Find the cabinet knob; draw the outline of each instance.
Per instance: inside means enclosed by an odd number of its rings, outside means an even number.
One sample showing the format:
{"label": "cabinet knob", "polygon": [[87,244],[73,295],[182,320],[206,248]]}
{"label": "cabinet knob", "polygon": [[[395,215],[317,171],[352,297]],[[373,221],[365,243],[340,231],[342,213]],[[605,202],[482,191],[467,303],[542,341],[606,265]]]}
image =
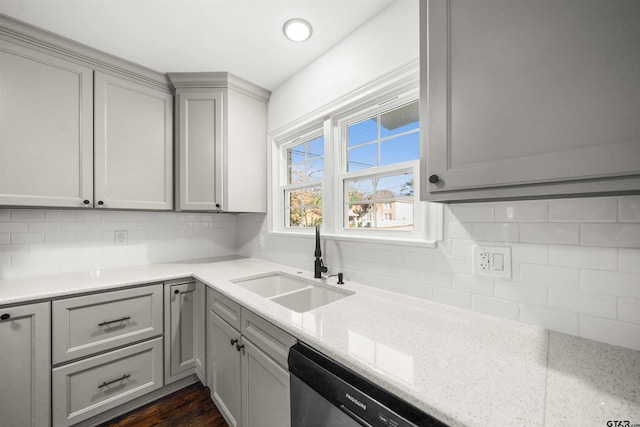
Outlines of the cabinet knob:
{"label": "cabinet knob", "polygon": [[89,200],[85,200],[82,202],[86,205],[90,204],[90,201]]}
{"label": "cabinet knob", "polygon": [[98,201],[98,205],[104,205],[104,202],[102,201]]}
{"label": "cabinet knob", "polygon": [[236,345],[236,349],[237,351],[241,351],[242,349],[242,353],[243,355],[245,354],[244,347],[245,347],[244,344],[242,345]]}
{"label": "cabinet knob", "polygon": [[177,288],[174,292],[174,294],[179,294],[180,292]]}
{"label": "cabinet knob", "polygon": [[435,174],[430,176],[429,175],[428,181],[433,184],[437,183],[441,180],[440,179],[437,174],[436,176]]}
{"label": "cabinet knob", "polygon": [[230,341],[230,345],[233,346],[237,343],[238,343],[238,339],[233,339],[231,340]]}
{"label": "cabinet knob", "polygon": [[220,209],[221,205],[218,203],[216,203],[215,207],[218,209]]}
{"label": "cabinet knob", "polygon": [[7,313],[0,315],[0,320],[4,321],[10,319],[11,315]]}

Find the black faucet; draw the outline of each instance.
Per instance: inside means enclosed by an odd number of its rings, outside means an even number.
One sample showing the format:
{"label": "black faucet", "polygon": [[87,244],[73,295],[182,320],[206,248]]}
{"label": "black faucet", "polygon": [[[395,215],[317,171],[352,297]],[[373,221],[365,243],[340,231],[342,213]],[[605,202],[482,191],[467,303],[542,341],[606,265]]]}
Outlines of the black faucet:
{"label": "black faucet", "polygon": [[316,226],[316,240],[315,253],[314,274],[314,278],[322,278],[322,273],[326,273],[329,269],[324,264],[322,258],[320,243],[320,238],[319,223]]}

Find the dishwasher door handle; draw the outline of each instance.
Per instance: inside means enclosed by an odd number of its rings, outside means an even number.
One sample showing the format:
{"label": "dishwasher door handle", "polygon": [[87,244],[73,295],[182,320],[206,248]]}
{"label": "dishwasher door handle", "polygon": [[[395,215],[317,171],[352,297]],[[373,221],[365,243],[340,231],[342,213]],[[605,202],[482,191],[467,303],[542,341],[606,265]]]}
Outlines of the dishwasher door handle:
{"label": "dishwasher door handle", "polygon": [[344,405],[340,403],[340,410],[341,410],[347,415],[355,421],[361,425],[365,427],[376,427],[366,421],[352,411]]}

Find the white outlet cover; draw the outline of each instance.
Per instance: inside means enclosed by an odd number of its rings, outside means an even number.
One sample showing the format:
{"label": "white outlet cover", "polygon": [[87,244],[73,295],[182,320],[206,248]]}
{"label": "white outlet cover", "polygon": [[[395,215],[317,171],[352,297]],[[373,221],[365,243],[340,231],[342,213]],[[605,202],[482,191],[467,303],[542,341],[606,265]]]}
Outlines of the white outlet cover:
{"label": "white outlet cover", "polygon": [[[505,247],[485,246],[473,245],[473,272],[475,275],[499,278],[510,279],[512,274],[511,269],[511,247]],[[494,260],[502,262],[494,262]]]}

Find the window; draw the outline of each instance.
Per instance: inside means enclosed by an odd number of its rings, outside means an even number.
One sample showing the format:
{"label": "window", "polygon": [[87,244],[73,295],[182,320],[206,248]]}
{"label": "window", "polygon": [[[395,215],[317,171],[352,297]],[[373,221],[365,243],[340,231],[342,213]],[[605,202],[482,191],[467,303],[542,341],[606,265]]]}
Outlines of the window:
{"label": "window", "polygon": [[346,156],[346,163],[342,180],[344,199],[343,223],[346,229],[365,228],[381,230],[413,230],[414,222],[414,175],[418,170],[416,162],[419,158],[419,106],[417,100],[383,111],[380,106],[374,107],[377,112],[367,114],[363,120],[360,115],[341,120],[343,148]]}
{"label": "window", "polygon": [[[289,146],[285,147],[286,157],[286,182],[281,189],[284,194],[285,212],[285,227],[312,227],[322,222],[323,215],[322,208],[322,183],[324,176],[324,136],[320,135],[315,137],[299,138],[293,141]],[[300,143],[299,139],[304,139]]]}
{"label": "window", "polygon": [[438,205],[419,201],[420,170],[419,166],[420,138],[418,68],[416,63],[414,68],[399,71],[345,96],[279,130],[272,140],[271,163],[271,200],[269,214],[270,231],[312,235],[315,224],[321,224],[324,237],[363,240],[380,239],[413,245],[420,241],[430,245],[442,235],[442,208]]}

